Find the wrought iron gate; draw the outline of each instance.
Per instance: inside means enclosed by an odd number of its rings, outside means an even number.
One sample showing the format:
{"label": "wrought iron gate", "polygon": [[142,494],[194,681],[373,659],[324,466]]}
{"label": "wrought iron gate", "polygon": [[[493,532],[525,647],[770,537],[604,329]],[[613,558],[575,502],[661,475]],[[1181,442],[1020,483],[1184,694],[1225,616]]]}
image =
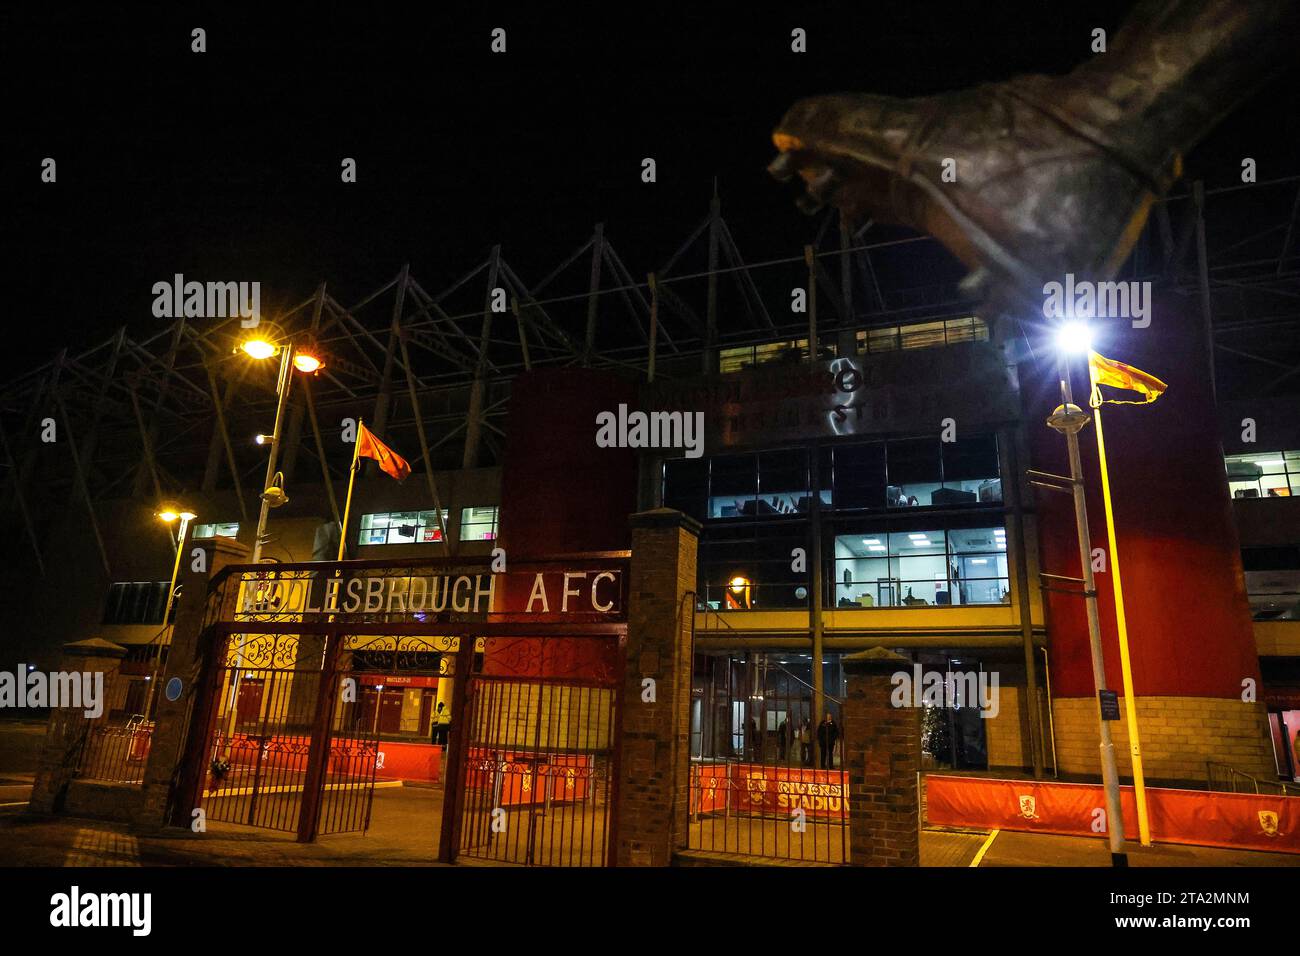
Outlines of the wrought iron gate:
{"label": "wrought iron gate", "polygon": [[216,707],[208,731],[200,804],[208,819],[295,833],[307,840],[318,834],[364,830],[368,827],[376,772],[377,738],[353,719],[355,696],[346,692],[347,674],[335,671],[340,637],[335,634],[304,635],[271,633],[230,635],[223,664],[215,674]]}
{"label": "wrought iron gate", "polygon": [[[612,863],[611,819],[618,771],[619,668],[617,639],[587,638],[579,667],[570,658],[562,666],[558,658],[575,656],[571,646],[556,654],[544,650],[545,638],[487,639],[486,673],[470,675],[463,719],[459,837],[456,846],[459,855],[492,862],[547,866],[603,866]],[[529,657],[543,673],[523,674],[498,669],[512,654]],[[582,677],[554,676],[582,670]]]}

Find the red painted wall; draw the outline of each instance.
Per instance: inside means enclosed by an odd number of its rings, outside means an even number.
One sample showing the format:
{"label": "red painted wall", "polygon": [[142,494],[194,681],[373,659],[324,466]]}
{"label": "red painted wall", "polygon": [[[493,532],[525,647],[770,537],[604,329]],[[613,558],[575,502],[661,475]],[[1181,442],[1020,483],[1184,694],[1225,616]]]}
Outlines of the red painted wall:
{"label": "red painted wall", "polygon": [[[1166,381],[1169,390],[1151,406],[1106,405],[1102,408],[1136,694],[1239,698],[1243,678],[1260,676],[1218,430],[1206,344],[1194,300],[1173,297],[1155,300],[1150,328],[1134,330],[1127,319],[1095,319],[1094,348],[1103,355],[1129,363]],[[1068,698],[1094,694],[1084,599],[1045,591],[1054,694]],[[1069,473],[1064,439],[1042,423],[1060,400],[1055,372],[1026,364],[1020,370],[1033,467],[1057,474]],[[1068,495],[1037,491],[1042,571],[1080,576],[1072,501]],[[1108,548],[1093,425],[1086,426],[1080,437],[1093,548]],[[1107,573],[1097,575],[1107,680],[1112,689],[1122,688],[1109,562]],[[1076,404],[1086,408],[1087,388],[1082,358],[1077,360],[1073,380]]]}
{"label": "red painted wall", "polygon": [[600,448],[595,445],[596,417],[600,411],[616,411],[620,401],[636,408],[635,385],[608,373],[578,368],[536,370],[516,377],[512,386],[502,480],[501,513],[501,540],[508,553],[521,556],[628,548],[631,539],[627,518],[636,508],[637,469],[634,450]]}

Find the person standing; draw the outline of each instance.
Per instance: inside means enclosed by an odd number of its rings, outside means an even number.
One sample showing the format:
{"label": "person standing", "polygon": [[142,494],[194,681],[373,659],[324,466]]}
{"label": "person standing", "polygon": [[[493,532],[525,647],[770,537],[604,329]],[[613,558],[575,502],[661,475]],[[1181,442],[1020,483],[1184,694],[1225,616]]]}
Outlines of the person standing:
{"label": "person standing", "polygon": [[821,756],[820,765],[822,769],[833,769],[833,759],[834,747],[839,735],[839,729],[831,713],[828,709],[824,715],[823,722],[817,726],[817,741]]}
{"label": "person standing", "polygon": [[789,750],[790,734],[790,728],[787,719],[783,717],[777,729],[779,763],[786,763]]}

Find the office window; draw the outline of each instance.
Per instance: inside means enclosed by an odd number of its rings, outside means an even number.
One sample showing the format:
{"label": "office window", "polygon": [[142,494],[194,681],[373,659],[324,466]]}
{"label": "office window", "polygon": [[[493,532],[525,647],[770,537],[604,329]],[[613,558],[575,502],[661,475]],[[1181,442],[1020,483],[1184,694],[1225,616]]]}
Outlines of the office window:
{"label": "office window", "polygon": [[777,523],[750,522],[732,526],[711,527],[701,541],[698,592],[705,606],[719,610],[807,608],[809,596],[809,573],[792,571],[791,551],[795,548],[808,548],[807,522]]}
{"label": "office window", "polygon": [[1246,585],[1253,618],[1257,620],[1300,620],[1300,546],[1243,548],[1241,553]]}
{"label": "office window", "polygon": [[677,459],[665,461],[663,467],[663,503],[665,507],[676,509],[699,520],[704,520],[708,514],[709,460],[702,457],[694,459]]}
{"label": "office window", "polygon": [[934,436],[833,446],[835,503],[836,509],[866,509],[922,507],[949,507],[972,504],[995,504],[1002,501],[996,436],[982,435],[946,443]]}
{"label": "office window", "polygon": [[987,341],[989,337],[987,324],[978,317],[969,316],[961,318],[923,322],[869,329],[856,332],[857,354],[867,354],[904,349],[929,348],[974,341]]}
{"label": "office window", "polygon": [[[719,371],[724,374],[766,364],[798,364],[808,359],[808,337],[798,339],[719,349]],[[818,359],[833,358],[836,354],[834,334],[819,336]]]}
{"label": "office window", "polygon": [[932,494],[932,504],[952,504],[994,503],[1003,501],[996,436],[981,435],[941,444],[942,476],[942,490],[937,494]]}
{"label": "office window", "polygon": [[226,522],[224,523],[214,523],[196,524],[192,535],[193,539],[209,539],[219,536],[234,538],[238,535],[240,522]]}
{"label": "office window", "polygon": [[487,540],[493,540],[497,537],[498,508],[493,506],[462,508],[460,536],[460,541]]}
{"label": "office window", "polygon": [[147,582],[115,582],[109,585],[102,624],[109,625],[162,624],[170,581]]}
{"label": "office window", "polygon": [[[419,511],[367,514],[362,516],[358,544],[363,545],[434,543],[442,540],[435,511]],[[449,509],[442,509],[443,526],[447,525]]]}
{"label": "office window", "polygon": [[886,446],[886,465],[888,482],[886,503],[889,508],[923,506],[933,504],[934,493],[942,488],[942,475],[940,459],[940,442],[935,438],[920,438],[889,441]]}
{"label": "office window", "polygon": [[710,461],[710,490],[708,518],[723,518],[758,515],[759,511],[757,494],[758,486],[758,464],[756,455],[718,456]]}
{"label": "office window", "polygon": [[943,606],[1009,603],[1005,529],[997,526],[924,530],[868,530],[835,536],[830,606],[844,608]]}
{"label": "office window", "polygon": [[1234,498],[1288,497],[1300,495],[1300,451],[1286,451],[1227,456],[1225,460],[1230,490]]}
{"label": "office window", "polygon": [[862,444],[835,446],[833,452],[834,505],[838,509],[880,508],[885,506],[886,496],[885,447],[883,441]]}

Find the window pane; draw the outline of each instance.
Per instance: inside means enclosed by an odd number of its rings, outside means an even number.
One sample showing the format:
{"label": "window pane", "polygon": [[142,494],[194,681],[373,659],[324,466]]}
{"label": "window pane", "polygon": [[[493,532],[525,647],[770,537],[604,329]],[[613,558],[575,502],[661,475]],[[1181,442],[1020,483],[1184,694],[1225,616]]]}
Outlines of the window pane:
{"label": "window pane", "polygon": [[866,508],[884,508],[886,503],[885,460],[885,445],[879,442],[864,444],[836,446],[834,450],[834,495],[835,507],[843,509]]}
{"label": "window pane", "polygon": [[780,514],[804,513],[809,510],[807,454],[802,449],[763,453],[759,457],[759,486],[760,510],[764,503]]}
{"label": "window pane", "polygon": [[754,455],[724,456],[713,459],[710,470],[711,476],[709,508],[709,518],[748,516],[758,515],[757,490],[757,461]]}
{"label": "window pane", "polygon": [[1002,501],[996,436],[987,435],[961,439],[955,442],[940,442],[943,467],[943,493],[934,496],[934,504],[988,503]]}
{"label": "window pane", "polygon": [[887,499],[889,507],[927,506],[935,503],[932,499],[933,493],[941,487],[940,443],[935,437],[889,441],[887,445],[887,472],[888,476]]}
{"label": "window pane", "polygon": [[663,500],[665,507],[674,508],[701,521],[706,517],[709,462],[707,458],[687,459],[666,460],[664,468]]}

